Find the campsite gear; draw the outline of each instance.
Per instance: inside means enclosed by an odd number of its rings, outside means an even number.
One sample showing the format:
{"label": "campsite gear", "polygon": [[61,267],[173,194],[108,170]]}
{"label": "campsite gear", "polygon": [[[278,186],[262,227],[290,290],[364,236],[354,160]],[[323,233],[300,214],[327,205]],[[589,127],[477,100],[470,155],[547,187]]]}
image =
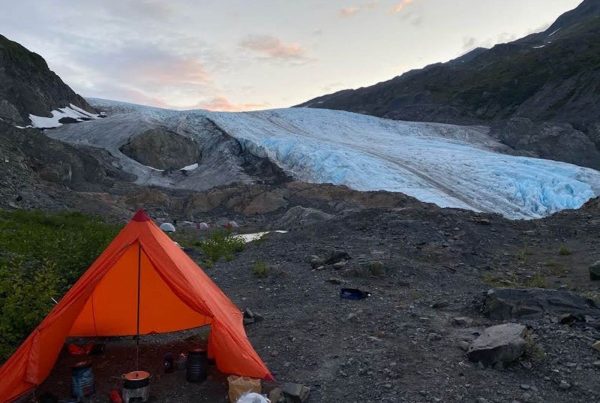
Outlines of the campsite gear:
{"label": "campsite gear", "polygon": [[171,373],[173,372],[175,368],[174,361],[174,357],[172,353],[167,353],[164,355],[163,364],[163,368],[165,373]]}
{"label": "campsite gear", "polygon": [[67,337],[101,337],[173,332],[211,324],[208,346],[209,359],[214,357],[218,371],[228,374],[236,374],[272,380],[272,376],[249,342],[242,323],[242,313],[204,271],[169,238],[143,211],[139,211],[60,301],[0,369],[0,401],[11,401],[41,384],[48,376]]}
{"label": "campsite gear", "polygon": [[72,368],[72,396],[80,400],[88,396],[92,395],[95,391],[94,378],[91,366],[91,361],[82,361],[75,364]]}
{"label": "campsite gear", "polygon": [[256,393],[245,393],[240,397],[236,403],[271,403],[271,400],[260,394]]}
{"label": "campsite gear", "polygon": [[229,387],[228,394],[230,402],[237,402],[241,396],[247,393],[261,393],[261,382],[259,379],[255,379],[251,378],[232,375],[227,378]]}
{"label": "campsite gear", "polygon": [[123,400],[120,393],[117,389],[112,389],[109,395],[110,402],[113,403],[123,403]]}
{"label": "campsite gear", "polygon": [[208,362],[206,350],[198,348],[200,349],[195,349],[189,352],[187,360],[186,369],[186,380],[189,382],[201,382],[205,380],[207,376],[207,372]]}
{"label": "campsite gear", "polygon": [[369,292],[358,290],[359,289],[342,288],[340,292],[340,298],[344,299],[355,300],[359,300],[367,298],[371,296],[371,293]]}
{"label": "campsite gear", "polygon": [[67,347],[68,351],[71,356],[82,356],[89,355],[92,351],[94,347],[94,343],[89,343],[82,345],[78,345],[73,343],[69,343]]}
{"label": "campsite gear", "polygon": [[175,367],[177,370],[181,370],[186,369],[187,362],[187,358],[186,354],[182,353],[181,352],[175,361]]}
{"label": "campsite gear", "polygon": [[133,371],[122,375],[123,383],[123,394],[122,398],[124,403],[129,403],[131,399],[140,399],[145,403],[149,397],[149,388],[151,376],[149,372],[143,371]]}

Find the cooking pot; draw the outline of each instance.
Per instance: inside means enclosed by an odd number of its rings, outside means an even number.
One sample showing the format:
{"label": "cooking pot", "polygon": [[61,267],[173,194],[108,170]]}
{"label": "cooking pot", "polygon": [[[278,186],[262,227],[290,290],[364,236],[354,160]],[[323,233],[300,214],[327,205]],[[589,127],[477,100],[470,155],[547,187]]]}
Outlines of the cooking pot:
{"label": "cooking pot", "polygon": [[133,371],[122,375],[123,385],[123,389],[137,389],[145,387],[149,385],[151,377],[150,373],[146,371]]}

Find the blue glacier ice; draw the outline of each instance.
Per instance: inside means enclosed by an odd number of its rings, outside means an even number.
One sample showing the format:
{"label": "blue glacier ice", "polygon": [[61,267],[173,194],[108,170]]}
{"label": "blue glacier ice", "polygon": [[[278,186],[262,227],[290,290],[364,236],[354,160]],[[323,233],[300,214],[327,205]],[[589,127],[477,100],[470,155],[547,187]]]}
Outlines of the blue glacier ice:
{"label": "blue glacier ice", "polygon": [[200,110],[176,111],[101,100],[92,100],[92,104],[103,107],[109,106],[123,114],[134,114],[135,119],[145,118],[177,130],[183,129],[189,134],[201,136],[199,120],[209,118],[253,154],[269,158],[297,179],[317,183],[330,183],[347,186],[359,190],[384,190],[404,193],[420,200],[440,206],[499,213],[511,219],[526,219],[543,217],[562,210],[579,208],[588,200],[600,194],[600,172],[566,163],[506,154],[507,149],[490,136],[487,128],[416,122],[395,121],[341,111],[298,108],[236,113],[212,112]]}

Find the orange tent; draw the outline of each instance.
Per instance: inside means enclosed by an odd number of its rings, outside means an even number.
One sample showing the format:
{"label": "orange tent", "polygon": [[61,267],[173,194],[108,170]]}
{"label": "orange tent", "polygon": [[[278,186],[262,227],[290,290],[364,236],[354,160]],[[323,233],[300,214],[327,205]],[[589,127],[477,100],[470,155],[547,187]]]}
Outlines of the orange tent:
{"label": "orange tent", "polygon": [[217,367],[221,372],[264,379],[272,379],[270,372],[252,347],[245,333],[242,314],[220,289],[189,257],[140,210],[18,349],[0,369],[0,402],[13,400],[39,385],[46,379],[52,369],[63,346],[66,336],[122,336],[179,331],[211,324],[211,329],[208,342],[208,354],[215,359]]}

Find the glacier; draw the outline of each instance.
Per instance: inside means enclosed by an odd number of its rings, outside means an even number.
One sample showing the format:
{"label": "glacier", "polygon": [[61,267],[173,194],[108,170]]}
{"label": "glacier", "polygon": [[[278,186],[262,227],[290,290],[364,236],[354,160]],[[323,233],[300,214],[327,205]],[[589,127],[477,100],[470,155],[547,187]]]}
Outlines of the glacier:
{"label": "glacier", "polygon": [[[364,191],[383,190],[402,193],[439,206],[497,213],[512,219],[540,218],[565,209],[577,209],[590,199],[600,194],[600,172],[566,163],[507,154],[510,150],[489,135],[486,127],[396,121],[347,112],[321,109],[294,108],[249,112],[212,112],[201,110],[177,111],[90,98],[90,103],[96,107],[108,109],[113,115],[103,121],[114,119],[124,125],[127,116],[131,114],[130,124],[143,119],[192,136],[203,137],[200,121],[208,119],[239,142],[242,147],[257,156],[269,158],[296,179],[316,183],[330,183]],[[115,136],[107,134],[108,141],[115,142]],[[61,131],[52,133],[61,139]],[[90,125],[99,123],[95,121],[84,123]]]}
{"label": "glacier", "polygon": [[454,207],[486,212],[496,212],[510,218],[540,218],[564,209],[577,209],[600,191],[600,171],[555,161],[509,155],[498,152],[502,147],[481,128],[425,123],[391,121],[347,112],[298,108],[244,113],[212,113],[212,118],[220,127],[258,155],[267,156],[299,179],[314,182],[324,182],[343,185],[359,190],[384,190],[404,193],[425,202],[433,203],[441,207]]}

